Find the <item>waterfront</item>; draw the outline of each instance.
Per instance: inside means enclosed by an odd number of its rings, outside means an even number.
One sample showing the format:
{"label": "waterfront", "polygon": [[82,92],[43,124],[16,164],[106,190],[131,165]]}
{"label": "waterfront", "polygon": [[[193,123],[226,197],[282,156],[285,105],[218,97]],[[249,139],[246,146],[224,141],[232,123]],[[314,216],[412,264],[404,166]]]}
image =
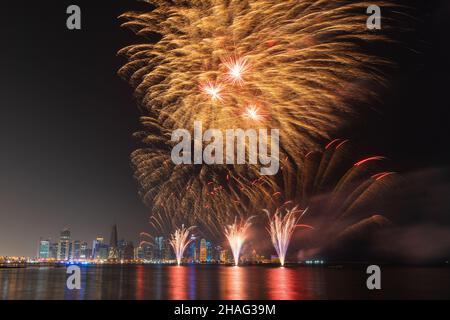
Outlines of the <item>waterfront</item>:
{"label": "waterfront", "polygon": [[369,291],[366,287],[367,276],[363,267],[355,267],[333,268],[329,267],[289,267],[285,268],[262,266],[235,267],[212,265],[171,266],[155,265],[106,265],[102,266],[81,266],[81,290],[73,291],[66,289],[66,269],[62,267],[38,267],[0,269],[0,298],[4,300],[27,299],[66,300],[132,299],[142,300],[169,299],[181,300],[200,299],[265,299],[272,300],[333,299],[450,299],[450,268],[386,267],[382,269],[382,291]]}

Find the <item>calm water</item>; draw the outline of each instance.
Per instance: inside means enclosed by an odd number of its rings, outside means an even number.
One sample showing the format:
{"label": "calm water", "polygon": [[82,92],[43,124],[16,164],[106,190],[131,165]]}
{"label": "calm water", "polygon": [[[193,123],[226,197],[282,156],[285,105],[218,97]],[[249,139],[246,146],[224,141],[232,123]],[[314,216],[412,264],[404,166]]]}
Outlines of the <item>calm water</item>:
{"label": "calm water", "polygon": [[370,292],[365,287],[366,278],[363,268],[348,268],[336,269],[324,267],[312,268],[303,267],[287,268],[280,268],[261,266],[234,267],[207,265],[185,266],[148,266],[90,266],[82,267],[82,289],[78,291],[67,290],[65,284],[67,275],[64,268],[0,269],[0,299],[285,299],[289,300],[296,299],[450,299],[450,268],[382,268],[382,291]]}

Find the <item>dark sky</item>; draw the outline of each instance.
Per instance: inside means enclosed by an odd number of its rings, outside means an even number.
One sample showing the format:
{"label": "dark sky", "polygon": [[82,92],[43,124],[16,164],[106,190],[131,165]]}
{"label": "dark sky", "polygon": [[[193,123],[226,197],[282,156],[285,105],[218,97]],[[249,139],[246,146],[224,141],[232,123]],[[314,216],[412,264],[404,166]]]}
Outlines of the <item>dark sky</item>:
{"label": "dark sky", "polygon": [[[35,255],[39,237],[51,237],[56,240],[60,229],[67,227],[71,229],[74,238],[91,242],[99,234],[109,239],[111,224],[118,223],[119,236],[136,242],[140,231],[146,230],[148,213],[137,197],[137,188],[129,163],[129,154],[137,145],[130,135],[138,128],[138,113],[129,85],[117,77],[116,72],[124,61],[115,55],[118,49],[140,40],[129,31],[120,29],[117,16],[126,10],[145,8],[144,4],[135,1],[103,0],[51,1],[2,1],[1,8],[0,31],[2,43],[0,58],[0,255]],[[416,1],[423,4],[417,12],[420,28],[410,40],[421,52],[402,56],[400,67],[392,76],[393,83],[390,92],[385,95],[384,113],[351,129],[366,141],[371,152],[385,154],[406,171],[448,165],[450,57],[449,40],[450,3],[446,1],[428,1]],[[66,7],[71,4],[78,4],[82,10],[82,31],[70,31],[66,29]]]}

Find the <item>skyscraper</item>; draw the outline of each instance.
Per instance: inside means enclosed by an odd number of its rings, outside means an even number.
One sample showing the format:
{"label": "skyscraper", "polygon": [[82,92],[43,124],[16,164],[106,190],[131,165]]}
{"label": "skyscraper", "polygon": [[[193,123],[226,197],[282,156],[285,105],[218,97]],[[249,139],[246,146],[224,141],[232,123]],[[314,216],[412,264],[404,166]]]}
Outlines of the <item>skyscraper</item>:
{"label": "skyscraper", "polygon": [[173,256],[172,254],[173,252],[172,247],[171,247],[169,239],[165,239],[163,242],[163,260],[167,262],[168,260],[172,260]]}
{"label": "skyscraper", "polygon": [[154,250],[153,246],[149,245],[144,245],[143,249],[144,253],[144,259],[147,260],[154,260],[155,256],[154,255]]}
{"label": "skyscraper", "polygon": [[48,239],[44,240],[41,238],[39,245],[39,249],[38,256],[39,259],[49,259],[50,257],[50,242]]}
{"label": "skyscraper", "polygon": [[138,247],[136,247],[134,251],[134,259],[137,260],[143,260],[145,256],[144,255],[144,248],[140,246]]}
{"label": "skyscraper", "polygon": [[86,242],[82,242],[80,248],[80,259],[85,260],[90,258],[90,256],[88,250],[88,243]]}
{"label": "skyscraper", "polygon": [[200,244],[200,263],[206,263],[207,261],[207,243],[206,239],[201,239]]}
{"label": "skyscraper", "polygon": [[66,229],[63,229],[60,234],[60,239],[58,244],[58,248],[57,259],[60,260],[65,260],[63,261],[69,260],[70,251],[70,230]]}
{"label": "skyscraper", "polygon": [[223,263],[227,263],[229,259],[229,255],[227,250],[222,250],[220,253],[220,262]]}
{"label": "skyscraper", "polygon": [[108,244],[107,246],[104,242],[104,238],[99,236],[93,241],[92,256],[93,259],[97,259],[104,260],[108,258]]}
{"label": "skyscraper", "polygon": [[72,248],[70,258],[73,260],[79,260],[81,256],[81,241],[77,240],[76,240],[72,242]]}
{"label": "skyscraper", "polygon": [[163,259],[164,240],[165,239],[161,236],[159,237],[155,237],[155,249],[154,256],[155,260],[160,261]]}
{"label": "skyscraper", "polygon": [[187,250],[187,258],[188,262],[193,263],[199,262],[198,261],[199,257],[198,252],[198,239],[193,235],[192,234],[190,239],[191,241]]}
{"label": "skyscraper", "polygon": [[119,258],[118,241],[117,229],[117,225],[113,225],[112,228],[110,239],[109,250],[108,259],[111,260],[116,260]]}
{"label": "skyscraper", "polygon": [[213,260],[213,248],[211,242],[207,240],[206,243],[206,262],[211,263]]}
{"label": "skyscraper", "polygon": [[134,247],[133,242],[127,241],[122,253],[122,257],[121,257],[123,260],[130,261],[134,259]]}
{"label": "skyscraper", "polygon": [[51,259],[55,259],[55,261],[58,257],[58,250],[59,244],[57,243],[50,243],[50,257]]}

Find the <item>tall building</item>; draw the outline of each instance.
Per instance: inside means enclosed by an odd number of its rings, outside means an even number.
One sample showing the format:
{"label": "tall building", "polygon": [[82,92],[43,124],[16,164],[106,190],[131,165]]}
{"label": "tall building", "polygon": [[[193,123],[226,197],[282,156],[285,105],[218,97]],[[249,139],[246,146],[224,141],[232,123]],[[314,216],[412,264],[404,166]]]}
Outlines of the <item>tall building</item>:
{"label": "tall building", "polygon": [[133,260],[134,258],[134,247],[133,243],[128,241],[124,247],[122,252],[121,259],[128,261]]}
{"label": "tall building", "polygon": [[199,261],[199,260],[198,239],[193,235],[191,235],[191,241],[189,245],[187,250],[187,254],[186,254],[188,262],[193,263],[195,263]]}
{"label": "tall building", "polygon": [[220,254],[220,262],[223,263],[227,263],[229,259],[228,251],[226,250],[222,250]]}
{"label": "tall building", "polygon": [[161,235],[160,237],[155,237],[155,244],[154,259],[158,261],[160,261],[163,259],[164,243],[164,239]]}
{"label": "tall building", "polygon": [[207,240],[206,243],[206,262],[211,263],[213,260],[213,247],[210,241]]}
{"label": "tall building", "polygon": [[88,243],[86,242],[82,242],[80,246],[80,259],[83,260],[89,259],[90,257],[88,246]]}
{"label": "tall building", "polygon": [[137,247],[136,247],[134,251],[134,259],[137,260],[143,260],[145,256],[144,253],[144,248],[141,246]]}
{"label": "tall building", "polygon": [[72,248],[70,258],[73,260],[80,260],[81,256],[81,241],[77,240],[76,240],[72,242]]}
{"label": "tall building", "polygon": [[112,260],[116,260],[119,259],[118,239],[117,226],[118,225],[113,225],[112,228],[110,240],[109,249],[108,259]]}
{"label": "tall building", "polygon": [[60,239],[58,244],[58,248],[57,259],[60,260],[65,260],[63,261],[69,260],[71,248],[70,241],[70,230],[66,229],[65,229],[61,231],[60,235]]}
{"label": "tall building", "polygon": [[169,239],[165,239],[163,242],[163,259],[164,261],[168,261],[173,259],[173,251],[171,247]]}
{"label": "tall building", "polygon": [[39,243],[39,247],[38,258],[41,259],[49,259],[50,257],[50,242],[48,239],[44,240],[43,241],[42,237]]}
{"label": "tall building", "polygon": [[118,247],[117,245],[118,254],[118,258],[120,259],[124,259],[124,253],[126,249],[127,243],[128,242],[124,239],[122,239],[118,241]]}
{"label": "tall building", "polygon": [[150,245],[144,245],[143,249],[144,253],[144,259],[149,261],[154,260],[155,256],[154,255],[154,247]]}
{"label": "tall building", "polygon": [[218,245],[214,247],[213,254],[213,260],[216,262],[220,262],[221,259],[220,258],[221,253],[223,249],[222,246]]}
{"label": "tall building", "polygon": [[207,261],[207,243],[206,239],[201,239],[200,244],[200,263],[206,263]]}
{"label": "tall building", "polygon": [[50,243],[50,247],[49,252],[50,250],[49,256],[50,254],[50,259],[55,259],[55,261],[58,257],[58,250],[59,244],[57,243]]}
{"label": "tall building", "polygon": [[109,257],[108,247],[109,246],[104,243],[104,238],[99,236],[93,241],[92,256],[93,259],[104,260],[105,260]]}

